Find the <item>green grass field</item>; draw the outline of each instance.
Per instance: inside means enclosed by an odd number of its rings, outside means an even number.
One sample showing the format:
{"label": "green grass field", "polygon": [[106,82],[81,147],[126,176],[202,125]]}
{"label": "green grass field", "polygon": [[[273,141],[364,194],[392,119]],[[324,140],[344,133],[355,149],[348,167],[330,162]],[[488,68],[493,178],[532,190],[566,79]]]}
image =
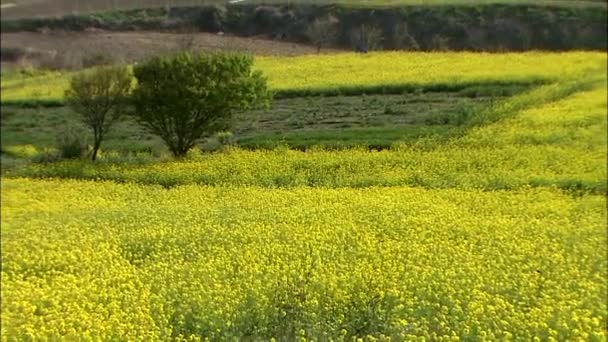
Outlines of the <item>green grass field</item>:
{"label": "green grass field", "polygon": [[[231,147],[209,154],[194,150],[183,160],[123,158],[112,153],[123,138],[115,137],[97,164],[83,159],[46,164],[25,163],[8,168],[3,159],[2,190],[2,340],[197,340],[356,341],[560,340],[604,341],[607,337],[608,267],[607,202],[608,156],[606,55],[602,53],[534,54],[387,54],[312,58],[259,59],[257,66],[266,71],[273,88],[288,94],[267,113],[249,113],[256,124],[241,124],[247,148]],[[3,106],[2,144],[12,140],[24,157],[52,144],[53,129],[70,121],[67,108],[29,108]],[[390,143],[390,149],[372,150],[369,142],[338,149],[311,146],[321,141],[327,143],[364,141],[367,136]],[[14,79],[13,100],[32,99],[29,90],[46,84]],[[145,142],[147,134],[125,119],[117,133],[143,134],[127,143]],[[280,145],[269,149],[254,149],[265,140],[269,147],[281,142],[309,148],[305,152]],[[402,86],[405,94],[382,95],[379,86]],[[354,96],[312,97],[305,95],[342,93],[347,90]],[[48,86],[56,90],[61,81],[47,77]],[[378,71],[390,63],[393,73]],[[33,140],[41,129],[38,146]]]}
{"label": "green grass field", "polygon": [[[456,131],[462,122],[461,116],[468,111],[478,111],[489,106],[494,102],[503,100],[512,94],[524,91],[527,87],[495,87],[484,89],[477,87],[466,88],[458,92],[411,93],[399,95],[378,95],[292,98],[275,100],[271,108],[240,113],[235,118],[233,141],[245,148],[272,148],[278,145],[288,145],[293,148],[304,149],[313,145],[336,146],[369,146],[387,148],[397,141],[407,141],[431,134],[447,135]],[[19,155],[24,146],[30,146],[38,151],[55,147],[58,137],[68,127],[73,127],[87,139],[91,137],[89,132],[80,122],[77,115],[66,107],[44,108],[24,108],[6,105],[3,109],[3,123],[1,129],[1,140],[4,152]],[[104,150],[122,153],[137,152],[152,150],[161,154],[167,152],[160,139],[145,132],[132,118],[125,116],[110,132],[104,144]],[[200,145],[207,150],[222,148],[213,138]]]}

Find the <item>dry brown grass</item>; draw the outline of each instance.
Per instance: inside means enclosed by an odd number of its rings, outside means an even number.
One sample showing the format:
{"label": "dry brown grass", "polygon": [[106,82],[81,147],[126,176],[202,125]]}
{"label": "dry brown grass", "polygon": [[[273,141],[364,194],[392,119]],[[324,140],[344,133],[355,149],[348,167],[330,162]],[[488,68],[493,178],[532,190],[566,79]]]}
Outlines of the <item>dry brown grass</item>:
{"label": "dry brown grass", "polygon": [[175,6],[195,6],[216,3],[222,3],[225,1],[209,0],[7,0],[2,3],[13,3],[17,6],[3,9],[2,14],[2,19],[12,19],[38,17],[46,17],[63,16],[69,14],[76,14],[115,10],[125,10],[141,8],[153,8]]}
{"label": "dry brown grass", "polygon": [[[1,34],[1,46],[7,48],[16,47],[37,53],[31,54],[31,63],[36,64],[43,62],[39,56],[53,55],[72,62],[79,61],[84,57],[93,53],[102,53],[110,55],[114,60],[121,62],[131,62],[154,55],[158,55],[173,52],[180,49],[189,48],[196,50],[206,50],[210,51],[229,50],[247,52],[259,55],[299,55],[316,53],[316,47],[300,44],[253,38],[243,38],[226,35],[220,36],[215,34],[203,33],[182,34],[153,32],[115,32],[93,31],[91,32],[68,32],[36,33],[26,32]],[[324,53],[337,52],[325,48]],[[65,67],[78,67],[78,64]]]}

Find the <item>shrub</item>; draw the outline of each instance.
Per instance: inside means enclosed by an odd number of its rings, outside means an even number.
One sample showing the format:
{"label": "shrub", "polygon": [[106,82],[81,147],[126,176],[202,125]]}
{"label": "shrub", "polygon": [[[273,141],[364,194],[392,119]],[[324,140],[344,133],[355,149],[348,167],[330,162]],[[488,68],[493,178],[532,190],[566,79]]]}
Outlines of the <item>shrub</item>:
{"label": "shrub", "polygon": [[217,139],[219,143],[223,146],[226,146],[234,144],[234,134],[228,131],[224,131],[222,132],[218,132],[217,135]]}
{"label": "shrub", "polygon": [[84,124],[93,131],[94,141],[92,155],[92,160],[95,160],[102,141],[113,124],[125,110],[126,99],[130,92],[132,84],[132,77],[128,68],[124,66],[116,66],[112,67],[103,67],[96,69],[91,72],[79,73],[71,79],[70,87],[66,93],[66,100],[68,104],[76,113],[80,114],[81,119]]}
{"label": "shrub", "polygon": [[60,133],[57,138],[57,147],[60,159],[76,159],[80,158],[86,153],[87,147],[79,132],[72,128],[61,132]]}
{"label": "shrub", "polygon": [[31,158],[32,163],[43,164],[48,164],[57,162],[61,160],[61,156],[59,151],[52,149],[48,149],[39,153]]}
{"label": "shrub", "polygon": [[240,54],[193,54],[186,51],[172,56],[154,58],[135,67],[134,72],[138,85],[133,94],[135,113],[141,123],[162,139],[174,156],[182,157],[201,139],[230,127],[233,112],[268,103],[269,95],[265,79],[259,71],[252,71],[253,57]]}

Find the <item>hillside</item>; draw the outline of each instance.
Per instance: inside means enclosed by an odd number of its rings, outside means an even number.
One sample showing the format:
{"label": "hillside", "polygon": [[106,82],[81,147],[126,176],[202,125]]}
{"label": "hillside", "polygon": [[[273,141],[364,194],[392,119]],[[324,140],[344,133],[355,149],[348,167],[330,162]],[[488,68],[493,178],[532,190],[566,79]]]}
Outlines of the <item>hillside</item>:
{"label": "hillside", "polygon": [[[81,1],[77,0],[3,0],[2,5],[2,19],[61,16],[71,14],[93,13],[103,11],[131,10],[133,9],[208,5],[213,4],[224,4],[229,1],[205,0],[153,0],[137,1],[131,0],[118,2],[110,0]],[[291,4],[324,4],[339,3],[354,6],[380,7],[385,6],[420,5],[453,5],[453,4],[470,6],[492,4],[525,4],[539,6],[570,7],[583,7],[606,8],[606,1],[602,0],[477,0],[473,1],[465,0],[432,0],[428,1],[414,0],[362,0],[354,1],[350,0],[336,1],[310,0],[291,1]],[[271,1],[245,0],[240,3],[284,4],[284,1]]]}
{"label": "hillside", "polygon": [[[605,50],[607,46],[608,19],[606,10],[598,10],[598,6],[606,7],[604,2],[593,2],[594,6],[580,0],[577,6],[552,5],[540,6],[538,2],[476,3],[459,4],[450,2],[420,5],[410,2],[405,6],[394,7],[380,6],[374,8],[342,4],[323,6],[298,3],[286,5],[256,5],[249,3],[234,5],[202,5],[186,7],[162,7],[134,10],[118,10],[114,8],[98,12],[96,6],[89,11],[73,10],[70,15],[55,18],[31,17],[20,19],[10,13],[19,6],[3,10],[2,33],[38,32],[43,34],[36,40],[44,40],[45,35],[55,32],[86,32],[92,30],[119,32],[147,31],[177,33],[225,33],[232,36],[261,38],[316,46],[318,50],[330,48],[348,50],[407,50],[436,51],[456,50],[492,52],[542,50],[554,51],[575,50]],[[26,47],[3,43],[3,48],[22,49]],[[36,9],[43,12],[43,8],[36,4]],[[35,44],[30,46],[34,51],[38,48]],[[3,56],[10,55],[5,50]],[[62,7],[56,4],[53,8]]]}

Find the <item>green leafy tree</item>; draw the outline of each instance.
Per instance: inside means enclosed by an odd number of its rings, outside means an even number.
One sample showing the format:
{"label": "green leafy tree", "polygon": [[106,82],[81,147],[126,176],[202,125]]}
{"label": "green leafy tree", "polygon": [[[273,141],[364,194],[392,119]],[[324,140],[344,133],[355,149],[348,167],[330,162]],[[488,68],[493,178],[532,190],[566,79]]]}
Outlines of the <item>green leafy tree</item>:
{"label": "green leafy tree", "polygon": [[237,111],[268,104],[270,97],[265,79],[260,72],[253,70],[253,57],[241,54],[195,54],[188,52],[182,52],[172,56],[153,58],[136,66],[134,72],[138,85],[133,94],[132,100],[136,115],[141,123],[162,139],[175,157],[184,156],[200,139],[208,137],[217,132],[229,129],[232,123],[233,114]]}
{"label": "green leafy tree", "polygon": [[132,88],[132,74],[127,66],[111,66],[109,67],[102,67],[89,71],[76,74],[70,81],[70,85],[66,93],[66,99],[69,106],[80,115],[82,122],[93,131],[94,141],[93,139],[92,161],[96,160],[98,151],[103,140],[112,126],[126,109],[128,97]]}

